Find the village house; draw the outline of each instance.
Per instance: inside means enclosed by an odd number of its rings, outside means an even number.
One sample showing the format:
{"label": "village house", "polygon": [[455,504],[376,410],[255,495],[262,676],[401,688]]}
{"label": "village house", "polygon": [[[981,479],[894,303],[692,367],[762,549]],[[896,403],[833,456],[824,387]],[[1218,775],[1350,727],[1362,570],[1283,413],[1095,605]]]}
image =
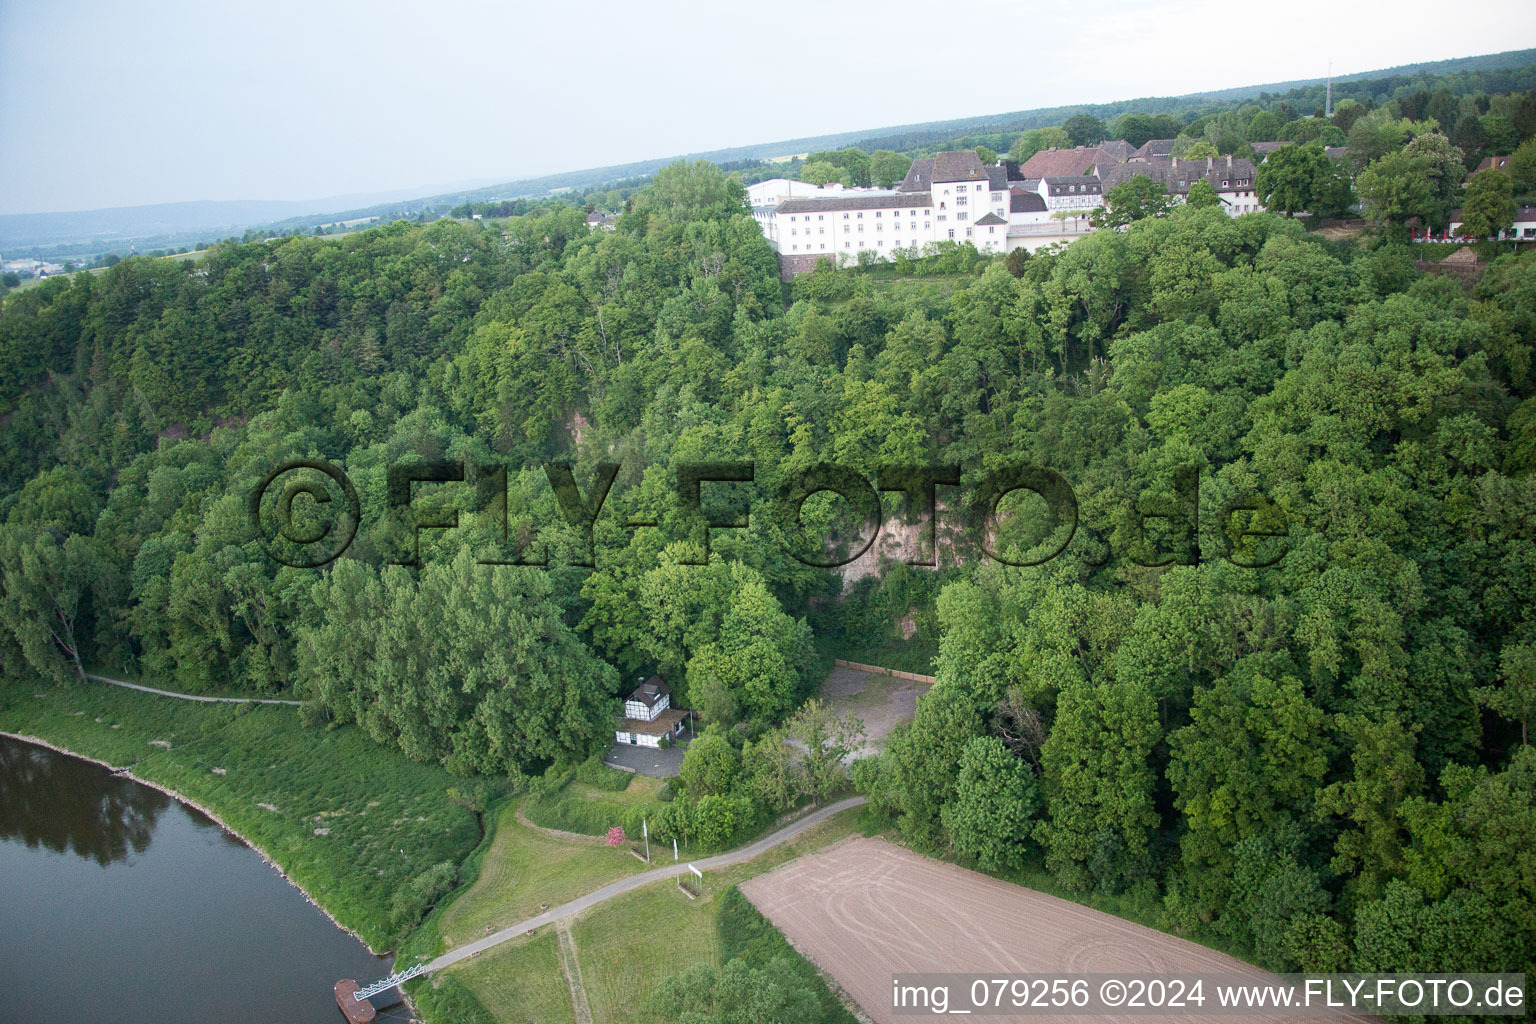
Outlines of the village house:
{"label": "village house", "polygon": [[616,728],[616,743],[652,747],[659,747],[663,739],[674,740],[682,734],[687,718],[687,712],[670,707],[670,688],[659,676],[653,675],[642,683],[625,701],[623,719]]}
{"label": "village house", "polygon": [[1069,149],[1051,148],[1039,151],[1018,166],[1018,177],[1030,179],[1056,177],[1073,177],[1093,174],[1096,168],[1111,166],[1129,159],[1134,152],[1128,143],[1121,140],[1113,140],[1093,146],[1080,146]]}
{"label": "village house", "polygon": [[1133,151],[1128,161],[1148,161],[1156,159],[1171,159],[1176,139],[1151,139]]}
{"label": "village house", "polygon": [[1182,200],[1196,181],[1205,180],[1216,193],[1227,213],[1232,217],[1264,210],[1256,194],[1257,169],[1251,160],[1226,155],[1195,160],[1156,157],[1124,164],[1111,169],[1102,177],[1105,190],[1113,189],[1135,176],[1144,176],[1159,181],[1170,195]]}
{"label": "village house", "polygon": [[1049,176],[1041,179],[1040,192],[1050,210],[1090,210],[1103,204],[1103,182],[1096,174],[1065,176]]}
{"label": "village house", "polygon": [[[1283,140],[1279,141],[1260,141],[1251,143],[1251,148],[1261,164],[1265,162],[1272,153],[1279,149],[1298,144],[1292,141]],[[1348,146],[1328,146],[1324,145],[1323,149],[1326,156],[1333,160],[1340,161],[1347,159],[1349,151]]]}
{"label": "village house", "polygon": [[[1410,219],[1408,226],[1412,240],[1422,242],[1435,241],[1468,243],[1479,240],[1463,233],[1463,211],[1459,208],[1452,211],[1447,229],[1437,233],[1426,228],[1418,218]],[[1499,233],[1498,241],[1536,241],[1536,207],[1525,205],[1518,208],[1513,225]]]}

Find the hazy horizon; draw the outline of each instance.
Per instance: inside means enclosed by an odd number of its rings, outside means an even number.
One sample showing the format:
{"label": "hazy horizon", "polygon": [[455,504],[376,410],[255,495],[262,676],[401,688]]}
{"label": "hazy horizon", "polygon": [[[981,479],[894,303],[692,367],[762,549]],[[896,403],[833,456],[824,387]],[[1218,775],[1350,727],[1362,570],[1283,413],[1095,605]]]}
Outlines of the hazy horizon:
{"label": "hazy horizon", "polygon": [[[306,6],[287,0],[250,10],[227,10],[177,2],[121,10],[95,0],[0,7],[0,213],[48,213],[196,201],[288,201],[436,190],[811,136],[1041,107],[1184,94],[1324,76],[1330,60],[1337,75],[1536,45],[1536,12],[1511,0],[1469,0],[1449,22],[1425,0],[1347,8],[1306,0],[1288,10],[1287,25],[1326,21],[1336,42],[1280,50],[1262,45],[1276,36],[1260,11],[1201,0],[1193,5],[1106,0],[1090,12],[992,0],[935,17],[930,6],[900,2],[877,11],[803,4],[736,11],[693,2],[643,10],[607,3],[590,6],[579,20],[543,7],[518,11],[465,2],[419,15],[398,4]],[[1425,18],[1444,24],[1431,45],[1417,42]]]}

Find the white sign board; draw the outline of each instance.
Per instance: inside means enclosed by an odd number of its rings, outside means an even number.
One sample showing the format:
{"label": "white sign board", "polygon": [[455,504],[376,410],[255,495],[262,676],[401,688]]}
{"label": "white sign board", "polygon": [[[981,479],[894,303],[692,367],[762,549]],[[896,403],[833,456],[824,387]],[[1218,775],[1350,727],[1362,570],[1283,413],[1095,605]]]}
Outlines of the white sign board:
{"label": "white sign board", "polygon": [[702,872],[698,869],[691,863],[688,866],[690,871],[702,880]]}

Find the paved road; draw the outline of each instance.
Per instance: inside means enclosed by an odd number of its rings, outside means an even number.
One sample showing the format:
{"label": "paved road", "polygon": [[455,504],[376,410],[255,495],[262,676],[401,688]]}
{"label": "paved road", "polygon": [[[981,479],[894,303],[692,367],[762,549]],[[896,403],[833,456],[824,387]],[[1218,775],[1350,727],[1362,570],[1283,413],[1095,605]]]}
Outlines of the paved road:
{"label": "paved road", "polygon": [[301,706],[302,702],[287,700],[252,698],[219,697],[187,694],[153,688],[107,677],[87,673],[85,677],[113,685],[162,696],[191,701],[207,703],[249,703],[290,706]]}
{"label": "paved road", "polygon": [[[689,872],[687,863],[678,863],[636,874],[612,883],[567,903],[447,952],[429,963],[426,971],[439,970],[542,926],[572,915],[620,894],[654,882],[674,878]],[[855,796],[826,806],[747,846],[693,862],[703,871],[732,866],[750,860],[800,834],[821,821],[844,810],[865,804],[864,796]]]}

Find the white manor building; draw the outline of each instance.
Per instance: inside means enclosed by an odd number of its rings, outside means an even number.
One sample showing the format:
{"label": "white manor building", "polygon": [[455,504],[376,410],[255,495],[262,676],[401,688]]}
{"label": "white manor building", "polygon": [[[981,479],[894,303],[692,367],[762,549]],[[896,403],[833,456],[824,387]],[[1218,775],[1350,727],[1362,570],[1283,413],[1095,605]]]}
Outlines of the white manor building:
{"label": "white manor building", "polygon": [[1006,252],[1010,194],[1003,167],[983,165],[973,150],[940,153],[934,158],[914,161],[905,180],[894,190],[862,189],[819,190],[813,195],[748,190],[755,218],[778,254],[787,275],[810,270],[821,259],[856,260],[864,251],[889,260],[902,250],[919,256],[927,244],[946,241],[970,242],[983,252]]}
{"label": "white manor building", "polygon": [[812,270],[822,259],[854,263],[864,252],[889,261],[902,251],[917,257],[932,243],[968,242],[984,253],[1007,253],[1019,248],[1034,250],[1071,241],[1093,231],[1089,215],[1104,203],[1104,192],[1134,175],[1159,179],[1172,195],[1181,199],[1196,180],[1209,180],[1230,216],[1263,209],[1253,191],[1254,166],[1248,161],[1225,158],[1182,162],[1147,148],[1134,151],[1121,141],[1069,151],[1046,150],[1021,166],[1004,160],[988,167],[972,150],[951,151],[914,161],[905,179],[894,189],[854,189],[838,185],[816,186],[779,177],[747,187],[754,218],[779,257],[785,278]]}

